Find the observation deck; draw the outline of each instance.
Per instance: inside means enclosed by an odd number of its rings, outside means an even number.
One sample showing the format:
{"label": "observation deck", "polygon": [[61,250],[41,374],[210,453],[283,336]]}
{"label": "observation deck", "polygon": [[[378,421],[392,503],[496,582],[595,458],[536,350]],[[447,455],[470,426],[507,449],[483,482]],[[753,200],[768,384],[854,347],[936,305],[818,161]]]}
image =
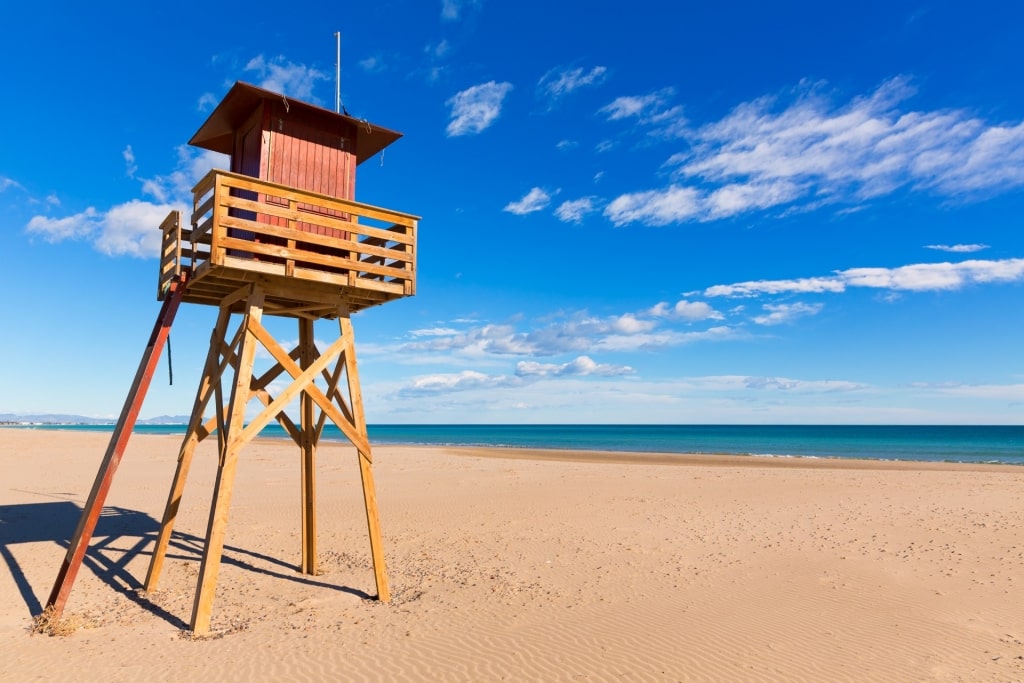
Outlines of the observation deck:
{"label": "observation deck", "polygon": [[189,226],[183,222],[180,211],[172,211],[160,226],[162,234],[157,298],[162,301],[171,281],[188,272],[184,302],[217,306],[242,304],[242,296],[236,303],[229,298],[249,283],[259,282],[266,294],[266,314],[312,319],[337,317],[339,310],[353,312],[415,294],[417,216],[262,180],[246,175],[216,169],[207,174],[193,189],[193,210]]}

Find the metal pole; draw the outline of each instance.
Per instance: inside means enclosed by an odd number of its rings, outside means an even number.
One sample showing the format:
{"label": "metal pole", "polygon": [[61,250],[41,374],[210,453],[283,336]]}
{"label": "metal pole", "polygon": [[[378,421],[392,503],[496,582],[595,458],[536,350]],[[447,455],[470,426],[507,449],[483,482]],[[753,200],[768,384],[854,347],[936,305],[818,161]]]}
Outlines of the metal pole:
{"label": "metal pole", "polygon": [[341,54],[341,39],[340,32],[335,32],[334,35],[336,39],[336,92],[335,105],[336,113],[341,113],[341,70],[340,66]]}

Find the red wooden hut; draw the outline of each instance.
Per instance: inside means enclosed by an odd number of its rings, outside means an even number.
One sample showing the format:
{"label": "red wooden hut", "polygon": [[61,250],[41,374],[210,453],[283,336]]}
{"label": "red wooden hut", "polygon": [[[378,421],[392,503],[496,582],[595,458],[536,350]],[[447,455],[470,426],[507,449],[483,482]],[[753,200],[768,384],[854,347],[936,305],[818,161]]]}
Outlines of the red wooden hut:
{"label": "red wooden hut", "polygon": [[[191,139],[189,144],[231,156],[230,171],[275,183],[343,199],[355,200],[356,166],[374,155],[401,137],[400,133],[342,114],[238,81]],[[347,240],[348,234],[340,229],[299,222],[294,227],[304,231]],[[283,224],[283,219],[236,210],[239,216],[277,225]],[[347,215],[328,209],[319,209],[309,204],[300,204],[298,210],[351,219]],[[231,236],[254,240],[255,233],[234,228]],[[316,249],[306,246],[310,250],[340,254],[344,250]],[[264,196],[260,200],[276,204],[274,196]]]}

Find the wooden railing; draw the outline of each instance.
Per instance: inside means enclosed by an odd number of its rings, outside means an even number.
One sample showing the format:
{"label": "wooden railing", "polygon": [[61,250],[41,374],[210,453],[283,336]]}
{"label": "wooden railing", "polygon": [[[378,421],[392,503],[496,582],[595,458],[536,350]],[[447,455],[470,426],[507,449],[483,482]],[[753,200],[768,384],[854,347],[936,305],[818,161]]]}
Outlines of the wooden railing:
{"label": "wooden railing", "polygon": [[159,267],[157,299],[162,301],[172,281],[178,277],[182,269],[182,240],[181,217],[180,211],[174,210],[169,213],[160,226],[160,230],[162,234]]}
{"label": "wooden railing", "polygon": [[220,170],[212,170],[195,186],[191,230],[182,227],[175,211],[163,222],[159,291],[185,267],[197,278],[208,272],[230,270],[254,270],[266,274],[316,281],[358,290],[373,290],[384,300],[415,294],[416,216],[302,190]]}

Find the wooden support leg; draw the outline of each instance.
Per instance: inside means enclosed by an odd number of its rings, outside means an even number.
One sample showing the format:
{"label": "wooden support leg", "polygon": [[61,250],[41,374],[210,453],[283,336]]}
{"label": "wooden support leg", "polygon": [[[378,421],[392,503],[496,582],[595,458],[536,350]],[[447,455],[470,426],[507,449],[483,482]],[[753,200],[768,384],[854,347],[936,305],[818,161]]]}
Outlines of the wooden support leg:
{"label": "wooden support leg", "polygon": [[[318,431],[314,411],[314,401],[310,393],[303,391],[300,398],[301,426],[302,442],[301,446],[302,528],[302,557],[300,571],[305,574],[313,575],[317,573],[315,472],[315,461]],[[299,319],[299,327],[300,367],[304,370],[308,369],[316,359],[313,321],[309,319]]]}
{"label": "wooden support leg", "polygon": [[151,560],[144,585],[144,590],[150,592],[156,589],[180,504],[195,448],[202,439],[200,435],[205,411],[211,397],[216,393],[214,387],[220,387],[222,371],[220,360],[220,350],[224,340],[224,336],[230,317],[230,311],[226,308],[222,308],[211,337],[210,347],[187,431],[180,448],[177,466],[165,509],[158,538]]}
{"label": "wooden support leg", "polygon": [[338,317],[341,335],[347,342],[343,352],[351,406],[355,429],[363,438],[366,450],[358,449],[358,455],[364,500],[378,600],[385,603],[391,599],[388,585],[372,467],[372,457],[370,450],[355,353],[355,344],[352,325],[347,310]]}
{"label": "wooden support leg", "polygon": [[97,523],[114,476],[126,447],[167,337],[185,290],[187,275],[183,274],[178,281],[172,282],[170,292],[165,298],[128,394],[91,491],[46,605],[52,612],[52,619],[59,620]]}
{"label": "wooden support leg", "polygon": [[244,323],[246,330],[242,338],[234,384],[232,388],[226,433],[226,446],[220,458],[206,536],[206,543],[200,569],[191,622],[192,631],[200,636],[209,632],[212,608],[226,528],[239,452],[244,444],[243,431],[246,408],[250,395],[253,367],[258,340],[249,329],[249,323],[261,319],[263,304],[263,291],[255,285],[247,301],[247,311]]}

